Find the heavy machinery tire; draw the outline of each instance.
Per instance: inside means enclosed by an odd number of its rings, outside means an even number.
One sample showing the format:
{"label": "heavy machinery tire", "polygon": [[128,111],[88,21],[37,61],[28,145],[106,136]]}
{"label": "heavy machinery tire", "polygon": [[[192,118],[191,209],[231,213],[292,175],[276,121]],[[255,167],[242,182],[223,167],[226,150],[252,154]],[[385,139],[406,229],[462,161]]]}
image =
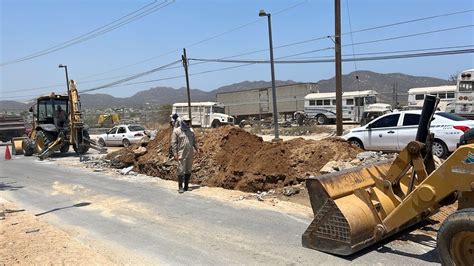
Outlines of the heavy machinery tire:
{"label": "heavy machinery tire", "polygon": [[128,139],[124,139],[123,138],[122,143],[124,147],[129,147],[130,145],[130,141]]}
{"label": "heavy machinery tire", "polygon": [[446,145],[443,141],[436,139],[433,142],[432,151],[433,155],[434,155],[440,158],[445,159],[448,155],[449,152],[448,149]]}
{"label": "heavy machinery tire", "polygon": [[35,143],[34,148],[35,146],[35,152],[39,154],[41,154],[47,147],[46,143],[47,144],[49,145],[54,140],[50,139],[48,134],[47,134],[41,130],[40,130],[36,132]]}
{"label": "heavy machinery tire", "polygon": [[32,156],[34,154],[35,148],[35,144],[33,140],[29,139],[26,139],[22,141],[22,148],[24,156]]}
{"label": "heavy machinery tire", "polygon": [[437,239],[437,248],[440,260],[443,265],[474,265],[474,208],[466,208],[458,211],[448,216],[442,224],[438,232]]}
{"label": "heavy machinery tire", "polygon": [[360,140],[356,138],[353,138],[348,140],[350,144],[351,143],[353,145],[362,149],[364,149],[363,143]]}
{"label": "heavy machinery tire", "polygon": [[60,148],[60,152],[63,153],[67,153],[69,151],[70,147],[69,143],[66,141],[64,143]]}
{"label": "heavy machinery tire", "polygon": [[322,114],[318,114],[315,118],[316,118],[316,121],[318,125],[322,125],[326,124],[328,120],[326,116]]}
{"label": "heavy machinery tire", "polygon": [[211,125],[212,128],[216,128],[221,126],[221,122],[218,120],[214,120]]}
{"label": "heavy machinery tire", "polygon": [[106,145],[105,141],[103,141],[105,140],[101,138],[98,140],[98,144],[103,147],[107,146]]}

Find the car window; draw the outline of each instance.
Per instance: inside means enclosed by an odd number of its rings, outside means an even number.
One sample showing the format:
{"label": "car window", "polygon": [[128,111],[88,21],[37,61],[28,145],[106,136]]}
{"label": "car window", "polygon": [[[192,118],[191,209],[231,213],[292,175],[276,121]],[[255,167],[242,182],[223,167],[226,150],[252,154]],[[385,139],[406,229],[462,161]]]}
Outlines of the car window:
{"label": "car window", "polygon": [[121,127],[119,128],[117,133],[119,134],[124,133],[126,133],[126,129],[123,127]]}
{"label": "car window", "polygon": [[406,113],[404,116],[403,121],[403,126],[408,126],[417,125],[419,124],[420,116],[422,115],[416,114],[410,114]]}
{"label": "car window", "polygon": [[111,129],[106,133],[111,134],[115,134],[117,130],[117,128],[115,127]]}
{"label": "car window", "polygon": [[389,115],[378,120],[372,123],[370,127],[373,128],[393,127],[397,126],[400,114],[392,114],[394,115]]}
{"label": "car window", "polygon": [[139,131],[144,131],[145,129],[145,128],[141,126],[138,126],[134,125],[136,126],[131,126],[127,127],[130,129],[128,130],[132,132]]}
{"label": "car window", "polygon": [[445,118],[455,121],[464,121],[469,119],[450,113],[446,112],[445,112],[437,112],[436,114]]}

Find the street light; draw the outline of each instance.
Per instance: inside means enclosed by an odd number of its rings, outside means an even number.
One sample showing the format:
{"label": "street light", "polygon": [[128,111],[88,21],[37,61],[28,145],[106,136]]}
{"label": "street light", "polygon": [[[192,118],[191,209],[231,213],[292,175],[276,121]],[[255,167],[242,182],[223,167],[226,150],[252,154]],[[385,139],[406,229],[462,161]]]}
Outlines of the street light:
{"label": "street light", "polygon": [[68,74],[67,65],[65,65],[59,64],[58,67],[60,68],[64,68],[65,70],[65,74],[66,78],[67,90],[69,96],[70,90],[69,85],[69,81]]}
{"label": "street light", "polygon": [[273,140],[274,141],[278,141],[280,140],[279,135],[278,116],[277,107],[276,96],[275,77],[274,68],[273,47],[272,40],[271,19],[271,15],[270,13],[266,13],[264,10],[260,10],[259,15],[261,17],[267,16],[268,20],[269,41],[270,51],[270,62],[271,66],[272,88],[272,95],[273,109],[274,131],[275,136]]}

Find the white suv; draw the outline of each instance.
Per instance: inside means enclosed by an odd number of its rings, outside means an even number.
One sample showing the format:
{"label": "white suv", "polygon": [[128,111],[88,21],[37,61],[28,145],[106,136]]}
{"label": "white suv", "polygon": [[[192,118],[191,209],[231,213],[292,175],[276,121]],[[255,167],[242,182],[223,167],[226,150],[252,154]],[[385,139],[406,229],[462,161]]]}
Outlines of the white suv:
{"label": "white suv", "polygon": [[[367,150],[396,151],[400,151],[411,141],[415,140],[417,130],[421,114],[421,110],[414,110],[412,111],[404,111],[387,114],[376,119],[364,126],[356,128],[344,133],[342,137],[355,145]],[[431,123],[430,132],[434,133],[433,154],[441,158],[447,157],[449,153],[455,150],[460,137],[465,132],[469,129],[474,127],[474,121],[450,113],[442,112],[436,112]]]}

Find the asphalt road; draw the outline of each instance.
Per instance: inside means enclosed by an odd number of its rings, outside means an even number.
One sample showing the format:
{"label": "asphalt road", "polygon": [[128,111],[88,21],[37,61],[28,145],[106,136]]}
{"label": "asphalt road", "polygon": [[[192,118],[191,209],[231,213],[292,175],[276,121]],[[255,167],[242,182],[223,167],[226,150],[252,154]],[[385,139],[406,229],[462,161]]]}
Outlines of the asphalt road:
{"label": "asphalt road", "polygon": [[[231,202],[224,202],[188,192],[180,195],[173,189],[146,182],[130,182],[113,176],[93,172],[89,169],[84,169],[61,166],[59,161],[40,161],[33,157],[18,156],[9,161],[0,160],[0,197],[11,201],[64,230],[83,243],[101,252],[115,253],[118,261],[132,263],[189,264],[326,264],[335,265],[349,264],[422,264],[437,263],[437,257],[432,239],[425,239],[425,244],[419,244],[406,240],[388,241],[348,258],[338,257],[301,247],[301,235],[311,221],[306,218],[273,211],[248,207],[244,208]],[[0,151],[3,156],[4,150],[3,146]]]}

